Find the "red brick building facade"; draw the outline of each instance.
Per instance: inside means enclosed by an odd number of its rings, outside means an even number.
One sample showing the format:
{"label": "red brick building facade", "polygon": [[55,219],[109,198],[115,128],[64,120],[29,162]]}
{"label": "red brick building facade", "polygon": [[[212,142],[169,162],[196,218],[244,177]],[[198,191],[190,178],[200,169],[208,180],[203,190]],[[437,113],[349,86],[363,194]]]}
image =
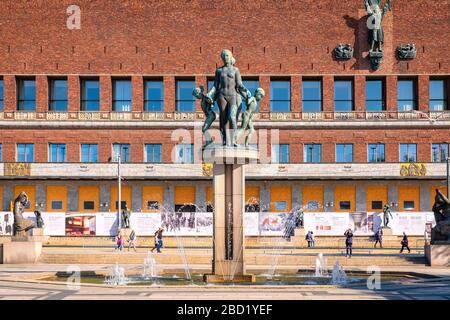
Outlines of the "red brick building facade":
{"label": "red brick building facade", "polygon": [[[318,191],[319,211],[373,211],[369,199],[392,203],[400,210],[429,211],[432,203],[432,188],[445,185],[445,163],[433,159],[433,144],[448,144],[450,136],[449,82],[450,66],[449,46],[450,22],[450,1],[393,1],[392,9],[383,19],[384,37],[384,58],[379,71],[372,70],[368,59],[367,14],[363,0],[341,1],[184,1],[61,1],[51,0],[15,1],[3,0],[0,9],[0,78],[3,82],[3,107],[0,123],[0,139],[4,172],[0,172],[3,209],[7,210],[19,186],[35,187],[34,203],[52,212],[48,186],[61,186],[61,198],[67,211],[91,211],[80,207],[79,186],[88,185],[99,187],[95,208],[101,211],[114,211],[111,205],[116,166],[110,162],[114,143],[130,144],[129,174],[124,176],[131,191],[129,207],[136,211],[146,211],[143,187],[147,185],[164,186],[163,202],[173,206],[177,204],[176,186],[194,186],[194,202],[201,207],[210,199],[211,178],[202,173],[201,164],[179,164],[180,171],[173,170],[173,150],[178,141],[173,138],[174,130],[184,128],[192,132],[195,125],[201,126],[203,119],[200,103],[195,101],[195,112],[179,112],[176,107],[177,80],[188,79],[206,87],[220,61],[220,51],[225,47],[231,49],[244,79],[257,80],[266,93],[255,121],[256,129],[279,130],[279,144],[289,144],[289,161],[284,164],[259,164],[248,175],[249,192],[267,207],[278,201],[288,201],[285,211],[299,205],[308,209],[308,203]],[[144,80],[161,79],[163,86],[163,111],[147,113],[144,108]],[[49,110],[49,84],[52,79],[67,79],[67,110],[55,113]],[[124,112],[112,111],[114,79],[131,80],[131,110]],[[281,79],[290,83],[290,110],[281,112],[271,109],[271,82]],[[99,79],[99,109],[94,112],[81,111],[82,79]],[[427,172],[416,174],[401,174],[400,144],[416,144],[417,151],[413,162],[426,165]],[[303,81],[316,80],[321,82],[321,111],[304,112]],[[350,80],[352,87],[352,111],[335,112],[334,83],[338,80]],[[367,111],[366,82],[372,79],[383,80],[383,109],[376,113]],[[35,80],[35,108],[31,111],[18,110],[19,82],[23,79]],[[415,110],[399,111],[399,80],[413,80]],[[430,110],[430,82],[434,80],[443,80],[443,110]],[[18,144],[34,144],[34,160],[23,173],[18,170]],[[145,144],[162,144],[162,164],[145,164]],[[80,144],[98,144],[97,164],[81,163]],[[50,163],[49,143],[64,144],[66,149],[65,163]],[[350,44],[355,50],[351,60],[341,61],[334,58],[333,50],[340,43]],[[395,49],[406,43],[416,44],[417,56],[411,60],[399,60]],[[384,163],[369,163],[368,144],[384,144]],[[320,163],[312,164],[305,159],[305,144],[321,144]],[[352,160],[337,164],[336,144],[352,144]],[[349,209],[339,207],[342,191],[336,190],[341,184],[349,188]],[[74,11],[67,8],[74,4],[80,8],[79,15],[74,18]],[[148,174],[134,174],[133,167]],[[405,209],[405,200],[415,203]],[[92,174],[79,174],[86,169]],[[270,156],[270,145],[265,152]]]}

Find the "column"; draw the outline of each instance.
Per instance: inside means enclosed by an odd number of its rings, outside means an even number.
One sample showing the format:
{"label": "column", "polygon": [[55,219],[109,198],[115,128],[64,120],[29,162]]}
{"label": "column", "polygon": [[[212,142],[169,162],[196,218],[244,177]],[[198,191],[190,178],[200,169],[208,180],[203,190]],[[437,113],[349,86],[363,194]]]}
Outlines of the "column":
{"label": "column", "polygon": [[142,210],[142,185],[138,184],[133,184],[132,187],[132,201],[131,210],[134,212],[141,212]]}
{"label": "column", "polygon": [[4,87],[4,113],[13,112],[17,109],[17,99],[16,84],[16,80],[15,76],[11,75],[5,75],[4,77],[3,75]]}
{"label": "column", "polygon": [[301,112],[302,110],[302,77],[300,76],[292,76],[291,79],[291,112],[295,113],[296,112]]}
{"label": "column", "polygon": [[328,112],[330,113],[334,111],[334,77],[330,75],[325,75],[327,76],[323,76],[322,84],[323,88],[323,110],[324,112]]}
{"label": "column", "polygon": [[112,111],[112,83],[111,76],[107,75],[102,75],[104,76],[100,76],[99,84],[100,86],[100,111],[103,112],[108,112]]}
{"label": "column", "polygon": [[48,80],[47,76],[43,75],[40,75],[36,76],[36,113],[43,113],[49,111],[48,107],[49,87]]}
{"label": "column", "polygon": [[132,78],[132,111],[135,112],[143,112],[144,90],[143,77],[140,75],[133,75]]}
{"label": "column", "polygon": [[196,188],[195,200],[195,204],[203,211],[206,212],[206,186],[204,185],[197,185]]}
{"label": "column", "polygon": [[80,110],[81,93],[80,82],[79,76],[72,75],[68,75],[68,111],[71,112],[79,112]]}
{"label": "column", "polygon": [[364,112],[366,108],[365,107],[365,76],[360,75],[356,75],[355,77],[354,84],[354,89],[355,107],[355,111],[358,112]]}
{"label": "column", "polygon": [[360,211],[364,212],[367,211],[366,192],[366,185],[363,183],[359,184],[361,185],[356,185],[356,211]]}
{"label": "column", "polygon": [[68,207],[67,205],[68,211],[74,212],[79,211],[78,204],[78,186],[76,185],[69,185],[67,189],[68,189]]}
{"label": "column", "polygon": [[419,75],[418,80],[418,109],[423,112],[429,112],[429,76],[427,75]]}
{"label": "column", "polygon": [[[109,208],[114,208],[114,204],[109,203],[110,201],[110,186],[108,185],[100,185],[100,211],[103,212],[107,212],[111,209]],[[102,207],[101,205],[102,203],[106,203],[108,204],[106,207]]]}
{"label": "column", "polygon": [[[324,208],[326,212],[333,212],[336,205],[334,202],[334,185],[330,185],[329,181],[324,187]],[[334,205],[330,207],[327,207],[326,204],[329,203],[333,202]]]}
{"label": "column", "polygon": [[3,184],[3,198],[2,196],[3,201],[2,206],[4,211],[10,211],[11,209],[11,202],[14,201],[14,188],[13,186],[9,184],[5,184],[4,186]]}
{"label": "column", "polygon": [[169,208],[174,211],[174,186],[172,185],[165,184],[164,201],[164,207]]}
{"label": "column", "polygon": [[398,113],[397,94],[397,76],[393,75],[388,75],[386,78],[386,107],[387,111]]}
{"label": "column", "polygon": [[260,112],[262,113],[266,113],[270,112],[270,76],[260,76],[259,79],[259,86],[264,89],[265,93],[265,97],[260,101]]}
{"label": "column", "polygon": [[163,82],[164,88],[164,112],[171,113],[175,111],[175,99],[176,91],[175,78],[172,76],[164,76]]}

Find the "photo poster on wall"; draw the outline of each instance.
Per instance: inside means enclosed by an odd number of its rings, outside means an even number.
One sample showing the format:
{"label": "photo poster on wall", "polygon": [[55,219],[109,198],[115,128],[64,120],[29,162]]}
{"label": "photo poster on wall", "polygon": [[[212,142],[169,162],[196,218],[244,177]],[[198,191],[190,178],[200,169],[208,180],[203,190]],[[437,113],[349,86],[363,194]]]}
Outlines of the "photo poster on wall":
{"label": "photo poster on wall", "polygon": [[96,215],[91,213],[89,214],[74,213],[66,215],[66,236],[96,236]]}
{"label": "photo poster on wall", "polygon": [[[424,236],[427,223],[431,223],[433,227],[435,224],[434,214],[431,212],[392,212],[392,217],[388,225],[392,230],[393,235],[402,235],[404,231],[407,235]],[[369,217],[372,216],[373,220],[373,232],[376,232],[378,229],[383,227],[383,212],[368,212]]]}
{"label": "photo poster on wall", "polygon": [[356,235],[360,235],[367,234],[372,230],[369,230],[369,223],[368,216],[367,212],[353,212],[349,213],[349,227],[354,231],[352,232]]}
{"label": "photo poster on wall", "polygon": [[[66,212],[41,212],[41,216],[44,222],[44,235],[51,236],[66,236]],[[24,212],[22,216],[26,219],[32,220],[36,226],[36,218],[34,212]]]}
{"label": "photo poster on wall", "polygon": [[306,232],[313,231],[315,235],[343,235],[350,226],[349,212],[304,212],[304,228]]}
{"label": "photo poster on wall", "polygon": [[116,213],[104,212],[99,212],[101,213],[96,213],[96,235],[99,236],[116,236],[118,232],[118,214]]}
{"label": "photo poster on wall", "polygon": [[260,212],[245,212],[244,217],[244,235],[247,236],[258,236],[259,234],[259,220]]}
{"label": "photo poster on wall", "polygon": [[131,214],[130,219],[130,224],[131,228],[135,231],[136,235],[141,236],[152,236],[161,225],[161,213],[157,212],[137,212]]}
{"label": "photo poster on wall", "polygon": [[196,232],[198,235],[202,235],[209,236],[213,234],[213,212],[196,212],[195,216]]}
{"label": "photo poster on wall", "polygon": [[0,235],[12,235],[13,231],[13,214],[10,212],[0,212]]}
{"label": "photo poster on wall", "polygon": [[261,212],[260,214],[259,227],[260,235],[283,235],[285,230],[284,229],[284,223],[288,214],[284,212]]}

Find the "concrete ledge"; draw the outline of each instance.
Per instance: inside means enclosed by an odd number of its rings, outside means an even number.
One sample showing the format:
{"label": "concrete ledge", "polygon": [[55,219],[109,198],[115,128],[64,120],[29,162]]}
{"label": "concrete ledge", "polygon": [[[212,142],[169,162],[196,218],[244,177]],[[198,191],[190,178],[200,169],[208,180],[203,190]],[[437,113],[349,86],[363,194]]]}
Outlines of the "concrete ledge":
{"label": "concrete ledge", "polygon": [[222,275],[210,274],[206,274],[203,276],[203,280],[208,283],[215,283],[234,282],[232,283],[241,282],[256,282],[256,276],[253,274],[236,275],[231,279],[225,279]]}
{"label": "concrete ledge", "polygon": [[434,244],[430,245],[426,245],[424,250],[427,261],[430,266],[441,266],[450,267],[450,244]]}
{"label": "concrete ledge", "polygon": [[42,242],[32,241],[15,241],[8,243],[4,243],[1,247],[1,252],[2,260],[1,260],[3,264],[9,264],[32,263],[36,263],[41,255],[42,249]]}

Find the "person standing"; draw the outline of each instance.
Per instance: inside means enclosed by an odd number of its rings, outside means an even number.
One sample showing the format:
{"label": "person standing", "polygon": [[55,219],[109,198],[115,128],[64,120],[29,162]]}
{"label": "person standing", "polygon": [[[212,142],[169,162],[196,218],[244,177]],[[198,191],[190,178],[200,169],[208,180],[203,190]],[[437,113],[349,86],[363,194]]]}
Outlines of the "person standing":
{"label": "person standing", "polygon": [[153,252],[156,248],[158,253],[161,253],[161,249],[163,246],[162,234],[164,230],[161,226],[155,233],[155,245],[153,249],[150,251]]}
{"label": "person standing", "polygon": [[351,229],[349,228],[344,234],[346,238],[345,245],[346,243],[346,257],[348,258],[350,257],[351,259],[352,253],[353,235],[353,233]]}
{"label": "person standing", "polygon": [[130,251],[130,247],[134,247],[133,248],[135,252],[137,251],[136,248],[136,241],[137,239],[136,234],[134,230],[131,230],[131,232],[129,236],[128,243],[129,243],[128,250],[129,251]]}
{"label": "person standing", "polygon": [[382,248],[382,242],[383,232],[381,226],[375,234],[375,242],[374,247],[375,249],[378,242],[380,244],[380,248]]}
{"label": "person standing", "polygon": [[405,232],[403,232],[403,238],[401,242],[402,247],[401,248],[400,253],[402,253],[404,249],[404,248],[408,249],[408,253],[412,252],[411,251],[409,247],[409,243],[408,238]]}
{"label": "person standing", "polygon": [[311,231],[308,231],[305,238],[308,244],[308,248],[312,247],[311,246]]}
{"label": "person standing", "polygon": [[311,247],[314,248],[315,246],[315,239],[313,231],[312,230],[310,234],[311,242]]}
{"label": "person standing", "polygon": [[124,244],[124,240],[122,235],[120,231],[119,231],[116,237],[116,246],[115,250],[117,250],[122,251]]}

